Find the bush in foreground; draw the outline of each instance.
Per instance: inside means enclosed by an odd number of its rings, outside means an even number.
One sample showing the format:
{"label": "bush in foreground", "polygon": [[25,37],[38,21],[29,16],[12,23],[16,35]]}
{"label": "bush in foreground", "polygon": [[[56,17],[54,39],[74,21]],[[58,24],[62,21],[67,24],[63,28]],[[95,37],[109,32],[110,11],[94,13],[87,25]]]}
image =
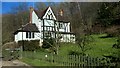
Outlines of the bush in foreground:
{"label": "bush in foreground", "polygon": [[19,41],[18,44],[19,46],[23,46],[23,50],[26,51],[32,51],[36,50],[40,48],[39,44],[39,40],[33,40],[29,41],[25,40],[23,41]]}

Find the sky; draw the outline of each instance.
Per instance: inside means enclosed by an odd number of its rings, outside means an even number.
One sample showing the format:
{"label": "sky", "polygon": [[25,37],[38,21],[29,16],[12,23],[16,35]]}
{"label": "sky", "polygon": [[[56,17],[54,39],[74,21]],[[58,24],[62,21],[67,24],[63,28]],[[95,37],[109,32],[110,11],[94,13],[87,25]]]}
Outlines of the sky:
{"label": "sky", "polygon": [[[15,7],[19,6],[21,3],[22,2],[2,2],[2,14],[6,14],[12,12],[12,9]],[[27,6],[29,7],[34,5],[34,3],[32,2],[27,2]]]}
{"label": "sky", "polygon": [[[29,10],[29,6],[30,8],[31,6],[35,8],[34,5],[36,2],[2,2],[2,11],[0,11],[1,14],[8,14],[12,12],[14,8],[22,4],[22,3],[26,3]],[[47,4],[49,2],[43,2]],[[24,8],[24,7],[23,6],[23,8]]]}
{"label": "sky", "polygon": [[[0,11],[1,9],[0,14],[6,14],[11,12],[12,10],[12,8],[19,6],[21,2],[26,2],[28,7],[33,6],[33,2],[61,2],[63,0],[1,0],[0,3]],[[1,5],[2,2],[2,7]]]}
{"label": "sky", "polygon": [[[33,6],[33,2],[37,2],[38,1],[36,0],[32,0],[34,1],[28,0],[29,1],[25,0],[1,0],[2,3],[2,7],[0,8],[2,8],[0,12],[0,14],[7,14],[11,12],[13,10],[11,9],[20,5],[20,3],[25,2],[27,3],[28,8],[31,6]],[[90,2],[90,1],[93,2],[91,1],[95,2],[100,0],[68,0],[70,1],[66,0],[40,0],[38,2],[68,2],[73,1],[77,2],[75,1],[80,2],[78,1],[83,2],[81,1],[85,2],[87,1]],[[107,1],[114,1],[112,0],[106,0]],[[117,1],[117,0],[113,0],[115,1]],[[105,0],[103,0],[104,2]],[[1,3],[0,2],[0,4],[1,4]],[[101,0],[101,1],[102,1],[102,0]]]}

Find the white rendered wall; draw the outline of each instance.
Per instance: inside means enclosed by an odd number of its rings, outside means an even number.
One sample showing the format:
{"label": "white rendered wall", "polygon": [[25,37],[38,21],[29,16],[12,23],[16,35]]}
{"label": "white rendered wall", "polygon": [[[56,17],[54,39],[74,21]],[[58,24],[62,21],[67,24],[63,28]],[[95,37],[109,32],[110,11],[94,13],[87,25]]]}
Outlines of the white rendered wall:
{"label": "white rendered wall", "polygon": [[[70,32],[70,23],[63,23],[63,28],[59,28],[59,31],[64,32]],[[61,21],[61,23],[62,23],[62,22]]]}
{"label": "white rendered wall", "polygon": [[26,32],[18,32],[15,36],[15,41],[17,42],[23,40],[21,39],[25,40],[26,36]]}
{"label": "white rendered wall", "polygon": [[63,42],[69,42],[70,39],[68,38],[70,38],[69,35],[70,34],[61,34],[62,38],[60,39],[62,43]]}
{"label": "white rendered wall", "polygon": [[67,32],[70,32],[70,21],[67,26]]}
{"label": "white rendered wall", "polygon": [[65,32],[65,29],[59,29],[60,32]]}
{"label": "white rendered wall", "polygon": [[39,35],[38,37],[39,33],[35,33],[35,34],[34,38],[26,38],[26,32],[17,32],[19,33],[15,35],[15,41],[17,42],[23,40],[40,40],[40,39]]}
{"label": "white rendered wall", "polygon": [[40,47],[42,44],[42,38],[41,40],[42,35],[41,30],[42,32],[42,27],[41,27],[43,22],[41,21],[43,20],[40,20],[35,12],[33,10],[32,15],[32,23],[35,23],[38,28],[39,31],[40,32],[35,34],[35,39],[39,39],[40,41]]}
{"label": "white rendered wall", "polygon": [[41,26],[42,22],[39,18],[38,20],[38,17],[34,11],[32,13],[32,23],[35,23],[39,30],[40,32],[41,30]]}
{"label": "white rendered wall", "polygon": [[[75,43],[75,39],[75,35],[71,34],[61,34],[62,38],[59,40],[62,42],[71,42]],[[73,37],[74,37],[74,38],[70,38]]]}
{"label": "white rendered wall", "polygon": [[54,26],[54,21],[52,20],[48,20],[44,19],[44,26]]}

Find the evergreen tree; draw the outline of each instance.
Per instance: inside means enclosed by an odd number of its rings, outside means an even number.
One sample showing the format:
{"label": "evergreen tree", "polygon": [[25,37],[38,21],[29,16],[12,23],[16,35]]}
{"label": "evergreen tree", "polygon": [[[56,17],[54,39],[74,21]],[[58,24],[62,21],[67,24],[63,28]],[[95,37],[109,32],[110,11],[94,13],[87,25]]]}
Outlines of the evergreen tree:
{"label": "evergreen tree", "polygon": [[112,25],[116,25],[120,24],[118,21],[120,21],[120,3],[119,2],[116,2],[112,3],[102,3],[102,4],[99,10],[98,11],[98,17],[97,18],[101,25],[105,26],[103,27],[108,27]]}

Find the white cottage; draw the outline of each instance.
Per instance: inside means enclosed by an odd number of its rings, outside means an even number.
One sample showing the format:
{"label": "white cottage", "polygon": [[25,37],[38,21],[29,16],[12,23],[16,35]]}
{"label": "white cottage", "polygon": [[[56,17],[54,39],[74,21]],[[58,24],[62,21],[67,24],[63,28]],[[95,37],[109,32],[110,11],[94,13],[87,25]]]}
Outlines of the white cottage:
{"label": "white cottage", "polygon": [[27,24],[23,26],[14,33],[15,37],[15,42],[17,42],[23,40],[40,40],[40,46],[42,45],[43,39],[50,37],[55,38],[57,38],[59,35],[60,39],[60,42],[71,42],[75,43],[75,34],[70,31],[70,22],[63,19],[66,19],[64,18],[62,10],[60,11],[59,15],[56,16],[58,17],[56,17],[51,8],[52,7],[49,7],[45,10],[42,12],[38,12],[31,7],[30,10],[30,20],[28,24],[27,22]]}

